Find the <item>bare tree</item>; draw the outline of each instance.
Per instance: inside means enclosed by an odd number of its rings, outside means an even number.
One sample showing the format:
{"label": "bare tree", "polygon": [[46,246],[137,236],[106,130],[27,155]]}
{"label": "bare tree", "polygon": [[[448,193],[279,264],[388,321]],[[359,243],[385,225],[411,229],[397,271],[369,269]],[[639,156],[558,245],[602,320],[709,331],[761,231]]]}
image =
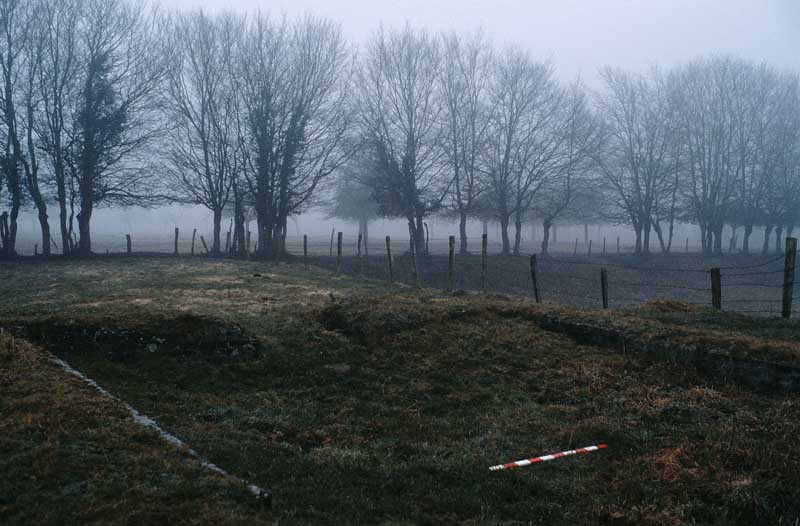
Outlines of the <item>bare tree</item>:
{"label": "bare tree", "polygon": [[486,142],[491,113],[487,97],[490,78],[489,74],[492,55],[491,45],[480,33],[464,39],[453,33],[443,38],[443,62],[440,75],[440,88],[442,93],[444,130],[443,145],[452,180],[448,201],[448,207],[459,215],[460,253],[465,254],[468,250],[466,227],[468,218],[475,214],[479,198],[486,186],[480,164],[480,153]]}
{"label": "bare tree", "polygon": [[236,74],[238,95],[241,101],[240,143],[244,153],[244,178],[257,215],[259,252],[262,257],[274,257],[284,253],[287,219],[310,206],[321,183],[343,164],[351,152],[345,139],[352,122],[352,112],[347,99],[350,92],[350,55],[339,27],[325,20],[308,17],[292,24],[284,20],[277,23],[259,15],[249,23],[237,55]]}
{"label": "bare tree", "polygon": [[358,232],[362,234],[365,245],[369,242],[369,223],[378,217],[378,205],[373,198],[372,189],[363,182],[369,180],[370,175],[364,171],[372,169],[372,163],[368,164],[363,162],[349,163],[344,167],[335,187],[333,198],[329,208],[329,214],[333,217],[349,220],[354,220],[358,222]]}
{"label": "bare tree", "polygon": [[28,153],[25,149],[25,107],[23,102],[23,115],[18,114],[18,104],[27,92],[25,84],[28,79],[28,74],[26,70],[29,66],[30,53],[25,53],[32,43],[29,39],[34,30],[34,23],[38,4],[17,0],[0,0],[0,69],[3,85],[0,94],[2,129],[2,149],[0,155],[4,177],[8,190],[10,205],[10,214],[4,213],[0,230],[4,255],[13,256],[16,252],[17,222],[20,211],[24,203],[26,182],[24,166],[30,167],[27,158]]}
{"label": "bare tree", "polygon": [[235,94],[231,78],[233,54],[243,27],[243,22],[230,16],[212,17],[201,12],[176,16],[171,31],[171,47],[173,59],[166,76],[166,108],[170,130],[165,155],[169,162],[169,172],[177,188],[179,200],[204,206],[213,212],[213,252],[219,253],[221,224],[224,210],[234,189],[234,182],[242,167],[242,158],[238,136]]}
{"label": "bare tree", "polygon": [[[579,215],[585,217],[587,213],[593,213],[600,205],[596,190],[597,188],[595,154],[601,147],[604,136],[600,120],[591,112],[585,90],[579,82],[575,82],[567,91],[563,98],[558,120],[560,124],[555,142],[558,146],[557,153],[552,156],[555,162],[549,163],[548,173],[543,177],[542,186],[533,202],[532,212],[542,220],[543,232],[541,252],[546,255],[549,249],[550,234],[556,220],[566,215]],[[578,204],[583,206],[583,210],[579,209]]]}
{"label": "bare tree", "polygon": [[533,61],[527,53],[515,48],[509,48],[496,60],[490,90],[490,104],[493,109],[488,141],[485,149],[483,162],[487,173],[491,200],[501,228],[503,254],[511,253],[511,244],[508,229],[513,217],[516,226],[515,249],[518,253],[523,221],[537,192],[555,167],[559,150],[559,142],[565,137],[560,132],[559,111],[563,102],[564,92],[553,78],[554,69],[550,63]]}
{"label": "bare tree", "polygon": [[375,172],[371,185],[382,214],[404,218],[408,224],[409,232],[418,254],[425,251],[424,219],[429,213],[437,211],[447,193],[448,185],[443,174],[443,132],[440,123],[442,108],[438,87],[439,72],[442,62],[440,44],[434,37],[424,32],[416,32],[407,27],[401,31],[386,31],[382,29],[374,36],[367,49],[361,74],[361,100],[364,132],[375,152],[376,163]]}
{"label": "bare tree", "polygon": [[24,114],[17,129],[24,128],[25,153],[19,157],[25,176],[27,191],[36,208],[40,227],[43,255],[51,255],[50,232],[47,204],[40,178],[40,164],[38,158],[38,145],[37,122],[41,108],[41,99],[38,87],[38,81],[43,64],[45,43],[46,4],[39,1],[30,4],[31,23],[27,27],[25,46],[25,69],[21,87],[21,100]]}
{"label": "bare tree", "polygon": [[80,90],[76,107],[74,154],[68,157],[68,164],[77,186],[80,209],[78,216],[79,237],[78,250],[81,255],[89,255],[91,251],[91,217],[96,206],[114,204],[124,206],[147,203],[154,195],[155,182],[151,162],[144,154],[144,147],[152,142],[159,131],[156,125],[157,94],[165,66],[158,13],[143,3],[120,0],[87,0],[85,12],[79,21],[80,63]]}
{"label": "bare tree", "polygon": [[[791,235],[800,214],[800,83],[797,74],[788,73],[778,76],[774,93],[775,114],[767,142],[769,152],[763,156],[769,160],[768,196],[765,216],[768,225],[775,225],[775,252],[783,251],[783,234]],[[768,238],[763,251],[768,251]]]}
{"label": "bare tree", "polygon": [[636,252],[648,254],[650,250],[650,234],[655,222],[660,220],[661,199],[674,196],[675,185],[674,144],[674,125],[669,97],[663,78],[656,70],[649,75],[634,75],[608,68],[601,73],[605,82],[605,90],[598,98],[598,105],[607,127],[606,149],[598,156],[598,162],[605,179],[613,190],[617,206],[623,211],[636,233]]}
{"label": "bare tree", "polygon": [[697,60],[680,67],[672,73],[677,93],[676,108],[685,155],[686,173],[685,187],[689,215],[700,227],[704,252],[722,253],[722,230],[733,209],[737,182],[741,176],[743,167],[739,160],[737,144],[739,137],[737,131],[741,124],[741,116],[735,110],[735,99],[746,95],[744,76],[747,70],[743,61],[725,57],[706,60]]}
{"label": "bare tree", "polygon": [[78,23],[84,13],[85,5],[84,0],[46,0],[42,2],[41,25],[39,36],[41,47],[41,65],[38,69],[38,94],[40,106],[36,119],[36,131],[38,146],[49,162],[49,183],[55,186],[55,195],[59,208],[59,221],[62,254],[73,252],[72,223],[67,217],[76,197],[70,193],[73,187],[67,161],[73,150],[74,142],[74,107],[79,94]]}

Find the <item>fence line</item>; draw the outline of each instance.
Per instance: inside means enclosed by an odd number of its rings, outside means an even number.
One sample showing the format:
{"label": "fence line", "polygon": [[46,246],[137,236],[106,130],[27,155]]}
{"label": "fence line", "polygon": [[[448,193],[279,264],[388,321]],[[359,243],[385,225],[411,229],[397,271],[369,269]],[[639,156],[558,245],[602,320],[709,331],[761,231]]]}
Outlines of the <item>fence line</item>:
{"label": "fence line", "polygon": [[[502,244],[485,236],[467,238],[471,250],[464,254],[457,247],[459,236],[427,237],[424,241],[425,253],[415,254],[410,239],[395,239],[387,256],[388,238],[334,231],[334,236],[320,235],[289,236],[285,241],[286,251],[292,256],[302,257],[304,263],[338,270],[342,273],[443,289],[481,290],[534,296],[539,300],[582,306],[602,306],[622,307],[637,305],[649,300],[679,300],[690,304],[724,306],[737,312],[786,313],[799,299],[793,292],[800,284],[794,280],[793,260],[797,253],[796,244],[790,246],[789,237],[783,253],[770,255],[763,261],[721,265],[714,269],[693,267],[683,254],[672,253],[667,259],[656,259],[651,267],[620,261],[629,254],[619,254],[607,249],[578,255],[572,242],[550,243],[551,255],[539,254],[534,266],[523,253],[502,254]],[[190,236],[175,229],[169,234],[158,238],[132,235],[94,234],[93,238],[97,253],[147,253],[201,255],[209,253],[211,235],[194,230]],[[719,291],[708,281],[713,269],[719,274]],[[237,240],[221,238],[221,248],[227,246],[232,251]],[[251,232],[246,232],[248,253],[257,247],[249,244]],[[740,309],[738,305],[752,305],[766,308]],[[770,294],[782,288],[782,297]],[[534,246],[538,243],[524,243],[523,248]],[[771,308],[780,303],[783,309]]]}

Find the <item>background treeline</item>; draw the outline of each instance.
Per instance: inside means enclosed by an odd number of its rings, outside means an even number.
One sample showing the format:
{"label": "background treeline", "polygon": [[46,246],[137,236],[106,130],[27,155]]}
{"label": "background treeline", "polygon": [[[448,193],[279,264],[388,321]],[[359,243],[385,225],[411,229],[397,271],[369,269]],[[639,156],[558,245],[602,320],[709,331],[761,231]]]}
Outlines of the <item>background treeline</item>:
{"label": "background treeline", "polygon": [[[333,215],[357,219],[366,235],[367,221],[377,216],[403,218],[420,254],[425,250],[424,222],[431,215],[451,217],[460,223],[460,250],[468,251],[467,220],[498,221],[504,253],[519,252],[524,224],[541,224],[543,253],[555,222],[627,224],[636,232],[636,252],[647,253],[653,245],[669,253],[676,223],[692,223],[700,227],[704,252],[722,252],[724,243],[739,246],[747,254],[753,228],[765,228],[763,251],[793,230],[800,211],[800,85],[797,74],[730,57],[701,58],[669,69],[637,73],[604,68],[599,89],[558,81],[553,64],[514,46],[498,49],[483,34],[435,34],[410,28],[377,30],[363,49],[355,50],[335,23],[311,16],[295,19],[250,15],[163,12],[136,0],[0,0],[0,235],[0,254],[14,256],[20,209],[37,210],[44,253],[91,254],[91,214],[99,207],[179,203],[203,205],[213,213],[213,250],[219,252],[222,218],[234,220],[233,250],[244,254],[247,226],[255,220],[258,255],[271,258],[284,252],[288,219],[314,206],[326,206]],[[722,240],[724,226],[733,227],[734,239]],[[51,205],[58,210],[58,219],[47,216]]]}

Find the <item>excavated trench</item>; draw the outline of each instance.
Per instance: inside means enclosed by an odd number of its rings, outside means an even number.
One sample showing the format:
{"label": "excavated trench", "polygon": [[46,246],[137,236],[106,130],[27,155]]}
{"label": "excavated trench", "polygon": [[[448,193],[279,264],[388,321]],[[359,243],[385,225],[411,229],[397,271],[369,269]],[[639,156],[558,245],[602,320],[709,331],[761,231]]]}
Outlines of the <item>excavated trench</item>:
{"label": "excavated trench", "polygon": [[118,319],[66,320],[62,318],[54,318],[10,323],[0,326],[14,335],[40,345],[59,357],[68,359],[79,354],[88,354],[116,361],[134,361],[149,353],[168,353],[185,360],[201,359],[212,362],[243,358],[260,350],[259,341],[247,335],[241,327],[209,318],[190,315],[182,315],[174,318],[152,318],[122,322]]}
{"label": "excavated trench", "polygon": [[271,502],[271,492],[228,472],[223,468],[211,462],[180,438],[163,429],[157,422],[101,386],[92,379],[70,365],[72,358],[87,357],[127,362],[134,362],[151,353],[168,353],[188,362],[199,360],[211,363],[243,359],[261,350],[257,340],[246,335],[240,327],[204,317],[183,315],[176,318],[137,320],[126,326],[113,319],[81,320],[46,319],[2,324],[0,330],[39,345],[53,355],[52,362],[67,373],[77,378],[106,397],[122,404],[135,422],[157,433],[163,440],[194,459],[204,468],[245,487],[255,498],[269,506]]}

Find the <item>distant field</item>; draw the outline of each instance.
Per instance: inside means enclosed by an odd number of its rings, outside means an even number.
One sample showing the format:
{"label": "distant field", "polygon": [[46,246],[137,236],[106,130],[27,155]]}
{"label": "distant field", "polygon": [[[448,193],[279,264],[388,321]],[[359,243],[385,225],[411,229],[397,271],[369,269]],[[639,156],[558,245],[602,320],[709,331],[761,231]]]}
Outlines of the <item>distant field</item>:
{"label": "distant field", "polygon": [[[203,522],[194,515],[175,511],[208,494],[223,523],[249,520],[291,524],[742,524],[795,524],[800,518],[800,457],[793,454],[800,429],[800,406],[792,375],[800,368],[800,327],[795,321],[759,320],[671,301],[609,312],[571,310],[493,294],[447,294],[290,264],[275,264],[199,258],[122,258],[77,262],[19,262],[1,267],[0,326],[59,356],[233,474],[273,490],[273,508],[266,516],[237,489],[201,485],[198,478],[175,475],[186,493],[168,498],[170,487],[152,486],[147,509],[176,523]],[[0,350],[0,381],[5,393],[0,432],[1,465],[18,476],[51,477],[52,484],[1,485],[0,522],[58,523],[44,508],[25,515],[21,504],[40,497],[61,503],[70,484],[107,480],[114,473],[132,473],[154,463],[167,474],[173,453],[158,444],[148,457],[116,455],[131,440],[120,426],[107,426],[90,447],[78,429],[42,415],[48,404],[29,405],[30,396],[44,396],[49,386],[75,384],[50,368],[42,382],[29,373],[47,367],[39,360],[23,367],[8,345]],[[140,495],[141,483],[132,475],[128,485],[115,481],[120,506],[99,506],[111,496],[90,492],[81,503],[94,511],[90,522],[119,522]],[[608,443],[605,451],[512,471],[489,473],[489,465],[596,443]],[[787,383],[743,382],[730,371],[707,366],[717,358],[729,363],[763,364],[786,375]],[[68,459],[74,451],[96,450],[91,467],[66,465],[55,471],[42,471],[34,452],[45,442],[49,457]],[[37,419],[39,442],[8,438],[8,429],[25,434],[9,407],[24,408],[29,419]],[[96,405],[95,418],[125,419],[117,410]],[[521,259],[516,273],[523,283],[525,262]]]}
{"label": "distant field", "polygon": [[[722,268],[722,302],[724,310],[766,316],[780,316],[781,310],[784,259],[781,255],[751,256],[704,257],[698,254],[654,255],[648,258],[615,255],[587,257],[554,254],[550,257],[538,256],[538,280],[542,302],[593,308],[601,308],[600,268],[608,271],[609,307],[614,308],[636,306],[652,300],[675,300],[697,305],[711,305],[710,267]],[[511,256],[491,255],[487,258],[486,287],[488,291],[532,297],[533,293],[529,256]],[[456,289],[481,291],[482,264],[480,255],[457,255],[454,262],[454,280]],[[359,258],[349,255],[342,260],[341,271],[352,275],[388,280],[388,259],[380,254]],[[418,258],[417,264],[423,286],[444,289],[448,287],[448,257],[441,254]],[[411,285],[416,284],[410,255],[402,254],[394,257],[393,273],[395,280]],[[335,272],[337,265],[336,257],[311,256],[309,262]],[[800,311],[800,279],[794,294],[794,316]]]}
{"label": "distant field", "polygon": [[[629,251],[633,248],[622,244],[619,255],[610,243],[604,256],[602,245],[595,243],[589,255],[589,246],[581,243],[575,252],[573,243],[553,244],[550,257],[538,256],[540,296],[544,302],[590,308],[601,307],[600,268],[608,271],[609,303],[611,308],[635,306],[654,300],[675,300],[697,305],[711,305],[711,287],[709,271],[714,266],[722,269],[722,304],[724,310],[766,317],[779,316],[782,310],[783,260],[782,254],[705,256],[696,252],[685,253],[680,247],[667,256],[656,251],[648,257],[637,257]],[[486,277],[486,291],[533,297],[529,254],[539,251],[538,243],[524,242],[519,256],[502,256],[500,243],[489,241]],[[343,242],[341,272],[355,277],[389,281],[389,267],[383,238],[372,238],[368,249],[358,257],[358,238],[347,234]],[[423,287],[445,289],[449,286],[447,239],[430,239],[430,255],[416,258]],[[475,291],[482,290],[482,267],[479,238],[470,238],[470,254],[454,254],[454,288]],[[331,248],[330,238],[325,235],[308,238],[307,247],[309,264],[333,271],[337,269],[336,247]],[[393,280],[410,285],[416,284],[407,240],[393,240]],[[168,236],[139,238],[133,237],[133,252],[149,255],[172,255],[174,239]],[[112,255],[120,256],[126,249],[124,236],[96,235],[94,250],[103,257],[107,247]],[[303,262],[303,238],[293,237],[286,241],[289,261]],[[179,254],[188,255],[191,249],[191,232],[184,232],[179,239]],[[800,316],[800,278],[795,283],[793,317]],[[195,255],[204,254],[199,232],[195,241]]]}

